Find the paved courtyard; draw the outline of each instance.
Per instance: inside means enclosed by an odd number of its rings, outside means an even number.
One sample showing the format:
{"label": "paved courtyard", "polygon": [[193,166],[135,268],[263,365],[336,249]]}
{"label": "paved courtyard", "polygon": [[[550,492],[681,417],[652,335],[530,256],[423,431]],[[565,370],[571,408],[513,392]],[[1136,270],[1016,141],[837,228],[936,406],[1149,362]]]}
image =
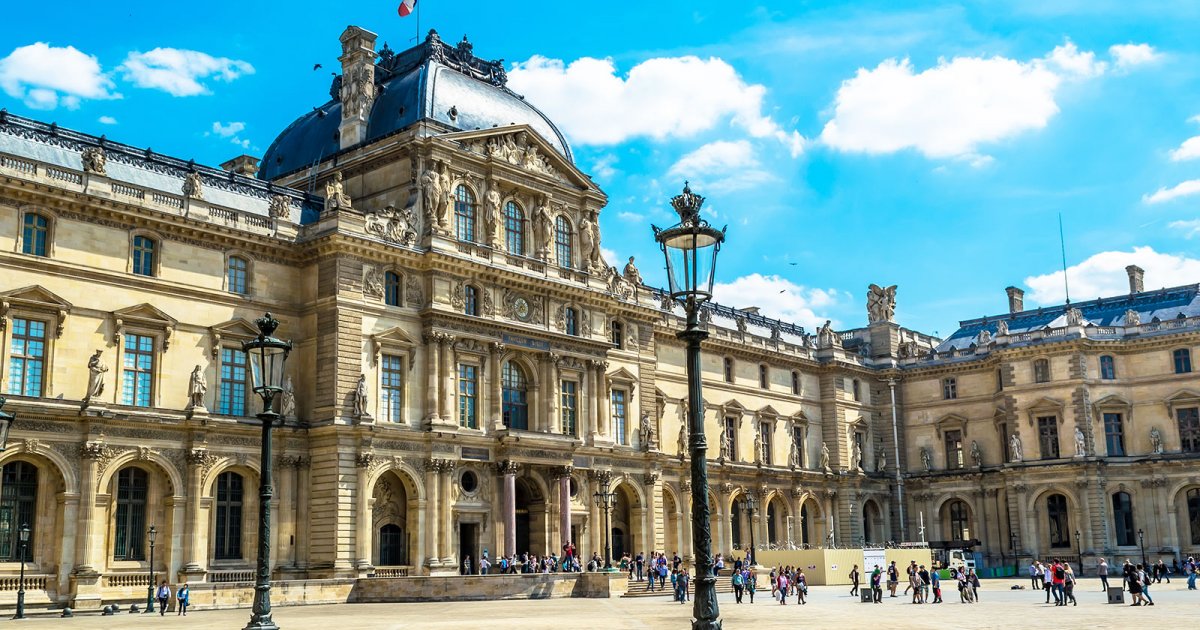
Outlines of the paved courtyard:
{"label": "paved courtyard", "polygon": [[[1181,615],[1193,615],[1200,603],[1200,593],[1186,591],[1182,580],[1152,588],[1156,606],[1137,608],[1105,604],[1097,580],[1084,580],[1079,590],[1077,607],[1058,608],[1044,604],[1044,595],[1027,590],[1011,591],[1012,580],[992,580],[984,582],[979,605],[958,604],[957,592],[947,592],[947,604],[918,606],[910,605],[907,598],[886,599],[882,605],[862,604],[848,596],[848,587],[812,587],[807,605],[780,605],[770,600],[768,592],[753,605],[736,605],[731,595],[721,595],[721,610],[725,628],[793,628],[799,623],[825,628],[863,627],[867,624],[885,623],[888,628],[929,628],[934,623],[950,623],[969,628],[1028,628],[1031,624],[1060,623],[1070,627],[1167,627],[1177,624]],[[687,628],[691,607],[669,602],[667,598],[614,598],[605,600],[565,599],[476,602],[388,604],[350,604],[276,608],[274,618],[283,630],[332,630],[352,622],[356,627],[382,630],[405,628],[519,627],[525,630],[544,629]],[[187,617],[122,614],[114,617],[82,616],[68,621],[52,617],[31,618],[28,627],[74,629],[176,628],[237,630],[246,624],[249,610],[195,611]]]}

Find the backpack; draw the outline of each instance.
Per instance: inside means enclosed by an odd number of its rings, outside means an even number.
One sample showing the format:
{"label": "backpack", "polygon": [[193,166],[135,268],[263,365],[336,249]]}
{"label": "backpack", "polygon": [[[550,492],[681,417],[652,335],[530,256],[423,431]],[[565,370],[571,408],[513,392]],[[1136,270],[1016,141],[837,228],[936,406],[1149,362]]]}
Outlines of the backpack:
{"label": "backpack", "polygon": [[1056,579],[1064,579],[1065,575],[1064,569],[1060,565],[1054,569],[1054,575]]}

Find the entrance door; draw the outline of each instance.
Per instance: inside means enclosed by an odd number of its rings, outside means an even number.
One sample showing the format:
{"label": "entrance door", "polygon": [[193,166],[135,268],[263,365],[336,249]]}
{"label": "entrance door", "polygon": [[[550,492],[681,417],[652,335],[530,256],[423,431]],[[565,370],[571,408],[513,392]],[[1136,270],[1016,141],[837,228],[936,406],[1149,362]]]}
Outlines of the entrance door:
{"label": "entrance door", "polygon": [[[460,573],[467,574],[476,574],[478,570],[477,529],[479,524],[471,523],[460,523],[459,528],[459,551]],[[465,567],[461,565],[469,557],[471,562]]]}
{"label": "entrance door", "polygon": [[379,529],[379,558],[378,565],[383,566],[397,566],[407,564],[406,538],[400,527],[394,524],[388,524]]}
{"label": "entrance door", "polygon": [[621,528],[612,528],[611,534],[612,538],[612,559],[617,562],[624,554],[627,551],[624,532]]}

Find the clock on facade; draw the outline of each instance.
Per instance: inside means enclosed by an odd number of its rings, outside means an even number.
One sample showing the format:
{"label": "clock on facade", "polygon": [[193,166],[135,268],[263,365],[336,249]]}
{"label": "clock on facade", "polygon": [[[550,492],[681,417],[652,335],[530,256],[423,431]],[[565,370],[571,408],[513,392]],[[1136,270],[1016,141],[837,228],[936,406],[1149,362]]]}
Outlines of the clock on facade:
{"label": "clock on facade", "polygon": [[522,321],[528,321],[531,309],[527,300],[523,297],[518,297],[514,299],[513,306],[516,317]]}

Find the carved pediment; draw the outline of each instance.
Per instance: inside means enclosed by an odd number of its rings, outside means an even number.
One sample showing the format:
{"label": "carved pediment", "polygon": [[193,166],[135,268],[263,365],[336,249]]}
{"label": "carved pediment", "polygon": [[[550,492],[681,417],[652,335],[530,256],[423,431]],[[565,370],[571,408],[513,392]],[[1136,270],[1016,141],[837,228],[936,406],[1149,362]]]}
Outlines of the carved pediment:
{"label": "carved pediment", "polygon": [[612,373],[607,375],[608,380],[612,382],[636,384],[638,380],[634,374],[625,368],[622,367]]}
{"label": "carved pediment", "polygon": [[581,188],[597,190],[596,185],[530,126],[522,124],[498,128],[442,134],[439,138],[458,142],[465,150],[483,157],[535,174],[576,185]]}
{"label": "carved pediment", "polygon": [[968,420],[964,417],[960,415],[951,413],[941,417],[935,423],[936,432],[939,439],[943,437],[946,430],[960,430],[963,437],[966,437]]}
{"label": "carved pediment", "polygon": [[164,351],[169,348],[171,338],[178,323],[175,319],[149,303],[144,303],[114,311],[110,315],[113,321],[113,343],[119,345],[126,326],[131,325],[160,330],[164,333],[162,344]]}
{"label": "carved pediment", "polygon": [[1060,400],[1047,397],[1043,397],[1035,402],[1027,408],[1028,419],[1030,426],[1034,426],[1037,416],[1057,415],[1060,423],[1064,421],[1064,414],[1065,404]]}
{"label": "carved pediment", "polygon": [[1121,408],[1128,409],[1132,407],[1132,403],[1122,396],[1115,394],[1111,394],[1094,402],[1093,405],[1096,409],[1108,409]]}
{"label": "carved pediment", "polygon": [[66,319],[72,307],[70,303],[48,290],[38,285],[33,285],[0,293],[0,330],[4,329],[7,325],[8,314],[13,307],[22,310],[29,310],[53,315],[55,319],[55,337],[61,337]]}
{"label": "carved pediment", "polygon": [[1192,389],[1181,389],[1164,399],[1164,401],[1173,417],[1177,408],[1183,407],[1200,406],[1200,392]]}
{"label": "carved pediment", "polygon": [[223,340],[235,340],[239,342],[245,341],[255,338],[259,333],[257,327],[251,322],[243,318],[238,318],[209,327],[210,345],[210,351],[214,360],[218,357]]}
{"label": "carved pediment", "polygon": [[380,357],[386,349],[408,351],[409,370],[414,369],[416,362],[416,355],[413,348],[418,344],[402,327],[393,327],[370,335],[370,345],[372,366],[378,365]]}

